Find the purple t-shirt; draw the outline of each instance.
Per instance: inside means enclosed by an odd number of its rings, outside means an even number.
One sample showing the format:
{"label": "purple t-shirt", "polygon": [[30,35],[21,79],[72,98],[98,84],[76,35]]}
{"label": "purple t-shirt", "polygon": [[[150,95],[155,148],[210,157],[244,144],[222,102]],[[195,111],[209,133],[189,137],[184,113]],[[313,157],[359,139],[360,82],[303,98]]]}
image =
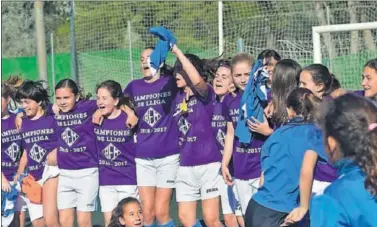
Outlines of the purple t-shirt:
{"label": "purple t-shirt", "polygon": [[92,116],[97,109],[96,100],[81,100],[77,102],[72,110],[66,113],[61,113],[55,117],[58,126],[57,131],[59,140],[58,141],[59,146],[57,158],[59,168],[69,170],[74,170],[98,167],[98,160],[94,132],[94,125],[92,122]]}
{"label": "purple t-shirt", "polygon": [[215,100],[214,107],[214,113],[212,117],[212,128],[214,132],[217,144],[218,149],[223,155],[224,150],[226,131],[227,133],[227,121],[225,117],[225,109],[222,102],[216,101]]}
{"label": "purple t-shirt", "polygon": [[363,90],[356,90],[358,91],[353,91],[354,94],[364,97],[365,95],[365,91]]}
{"label": "purple t-shirt", "polygon": [[2,124],[1,133],[1,158],[2,156],[1,164],[2,172],[8,181],[13,180],[13,176],[17,171],[19,163],[19,158],[22,151],[22,139],[21,135],[18,131],[15,126],[15,121],[16,115],[12,114],[7,118],[1,120]]}
{"label": "purple t-shirt", "polygon": [[[263,144],[267,137],[260,135],[254,135],[253,139],[251,144],[240,143],[237,137],[234,138],[233,155],[234,176],[236,179],[247,180],[252,179],[260,177],[261,173],[260,156],[261,148]],[[242,95],[241,93],[237,93],[235,98],[229,94],[225,96],[223,103],[226,108],[227,112],[227,121],[233,123],[234,128],[236,128],[236,124],[238,120],[240,103]]]}
{"label": "purple t-shirt", "polygon": [[99,161],[99,185],[137,185],[136,176],[135,152],[134,145],[135,145],[133,136],[134,136],[133,130],[126,127],[125,123],[127,119],[126,113],[122,112],[116,119],[105,119],[101,126],[95,126],[94,131],[96,137]]}
{"label": "purple t-shirt", "polygon": [[136,105],[136,110],[139,120],[137,133],[136,154],[136,158],[161,158],[180,153],[179,152],[178,137],[179,133],[173,118],[173,101],[175,98],[177,92],[177,88],[175,78],[171,76],[165,76],[152,83],[148,83],[143,79],[138,79],[130,82],[124,91],[124,93],[132,97]]}
{"label": "purple t-shirt", "polygon": [[[178,122],[178,127],[183,141],[182,142],[180,157],[180,166],[198,166],[221,161],[221,154],[218,149],[215,135],[211,126],[212,121],[212,117],[214,113],[215,102],[216,96],[212,87],[208,84],[208,94],[205,99],[195,95],[190,97],[187,103],[188,111],[185,113],[180,113],[176,115]],[[186,93],[180,90],[176,100],[176,112],[179,111],[180,105],[186,97]]]}
{"label": "purple t-shirt", "polygon": [[58,147],[57,142],[58,141],[56,129],[56,122],[53,115],[45,115],[36,120],[31,120],[24,116],[21,128],[22,140],[22,145],[25,150],[27,154],[27,167],[30,175],[32,175],[36,180],[40,180],[42,177],[47,155],[53,150]]}
{"label": "purple t-shirt", "polygon": [[[315,151],[317,153],[319,157],[314,172],[314,179],[318,181],[331,182],[332,182],[337,179],[337,171],[335,167],[328,163],[328,159],[326,155],[324,150],[324,146],[322,136],[321,139],[317,141],[312,141],[317,143],[316,147],[319,149]],[[324,98],[323,96],[323,100],[328,101],[330,101],[334,99],[330,96],[325,96]]]}
{"label": "purple t-shirt", "polygon": [[318,181],[331,182],[332,182],[337,179],[337,171],[335,167],[328,163],[328,158],[325,152],[325,146],[323,141],[323,135],[322,134],[320,135],[322,136],[314,138],[316,137],[311,138],[310,143],[313,143],[309,146],[317,148],[314,151],[316,152],[318,156],[318,160],[314,171],[314,179]]}
{"label": "purple t-shirt", "polygon": [[314,179],[318,181],[331,182],[332,182],[337,179],[337,170],[331,165],[329,163],[318,160],[316,166],[316,168],[314,174]]}

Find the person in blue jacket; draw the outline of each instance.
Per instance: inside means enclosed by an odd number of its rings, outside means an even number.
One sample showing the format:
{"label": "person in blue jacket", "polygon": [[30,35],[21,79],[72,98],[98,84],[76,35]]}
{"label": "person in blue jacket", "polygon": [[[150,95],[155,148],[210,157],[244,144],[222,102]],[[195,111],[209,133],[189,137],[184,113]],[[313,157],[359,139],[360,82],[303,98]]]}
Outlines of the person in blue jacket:
{"label": "person in blue jacket", "polygon": [[326,105],[321,117],[320,123],[324,132],[326,153],[330,161],[334,164],[337,169],[338,179],[333,182],[322,194],[313,198],[310,211],[311,227],[336,227],[340,226],[345,227],[355,226],[360,227],[377,227],[377,146],[377,107],[369,100],[354,94],[346,94],[330,102]]}
{"label": "person in blue jacket", "polygon": [[305,88],[295,88],[288,96],[286,102],[288,122],[280,126],[267,140],[262,147],[261,156],[261,167],[262,171],[261,180],[261,186],[251,199],[248,205],[245,216],[245,221],[246,227],[276,227],[281,226],[284,222],[285,217],[298,205],[299,197],[299,180],[301,167],[304,155],[307,150],[318,150],[319,141],[323,140],[322,133],[313,122],[314,116],[314,111],[320,101],[311,91]]}

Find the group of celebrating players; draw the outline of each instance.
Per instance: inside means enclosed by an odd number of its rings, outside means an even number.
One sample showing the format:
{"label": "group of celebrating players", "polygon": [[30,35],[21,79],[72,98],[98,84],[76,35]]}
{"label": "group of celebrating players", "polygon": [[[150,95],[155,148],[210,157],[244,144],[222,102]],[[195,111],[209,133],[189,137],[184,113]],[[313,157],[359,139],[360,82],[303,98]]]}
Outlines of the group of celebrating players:
{"label": "group of celebrating players", "polygon": [[[10,192],[17,183],[33,182],[41,187],[41,198],[37,201],[24,191],[17,198],[12,225],[23,226],[24,218],[23,213],[27,208],[33,227],[73,227],[76,213],[78,227],[92,226],[91,215],[99,198],[106,226],[176,226],[169,213],[172,194],[175,188],[180,223],[187,227],[203,225],[197,218],[197,202],[201,201],[205,226],[221,226],[220,207],[226,226],[268,227],[287,226],[352,226],[377,227],[377,59],[371,59],[364,65],[361,81],[364,91],[346,91],[325,65],[313,64],[303,68],[293,59],[282,59],[275,50],[265,50],[255,59],[249,53],[239,53],[230,59],[200,59],[197,55],[183,53],[174,41],[166,39],[169,49],[177,58],[173,67],[163,64],[155,71],[151,69],[150,56],[158,50],[149,47],[141,52],[141,72],[144,78],[132,80],[123,91],[118,81],[106,80],[96,87],[96,101],[84,96],[74,80],[62,79],[55,86],[55,103],[50,103],[48,91],[41,82],[12,77],[2,83],[2,193]],[[22,107],[21,113],[13,114],[8,106],[15,101]],[[262,108],[262,117],[251,114],[254,107]]]}

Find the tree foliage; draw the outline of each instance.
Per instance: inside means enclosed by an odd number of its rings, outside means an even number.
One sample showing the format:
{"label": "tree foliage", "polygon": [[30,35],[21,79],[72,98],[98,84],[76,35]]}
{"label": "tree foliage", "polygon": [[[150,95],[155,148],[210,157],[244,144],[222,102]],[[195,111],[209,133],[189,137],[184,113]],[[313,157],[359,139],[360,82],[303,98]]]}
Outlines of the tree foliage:
{"label": "tree foliage", "polygon": [[[3,57],[28,56],[36,55],[35,25],[34,10],[34,3],[30,1],[26,2],[6,1],[2,1],[2,14],[1,18],[2,22],[2,53]],[[48,40],[49,34],[56,31],[68,18],[68,7],[67,2],[57,1],[53,1],[49,2],[44,2],[44,12],[45,24],[46,40]],[[50,42],[46,42],[46,50],[50,51]]]}
{"label": "tree foliage", "polygon": [[[130,2],[120,1],[75,1],[75,15],[76,47],[79,52],[90,52],[129,48],[128,21],[131,25],[131,47],[143,48],[154,44],[155,38],[148,34],[148,29],[153,26],[164,25],[173,31],[178,38],[181,46],[186,50],[215,50],[218,45],[218,1],[212,1],[134,1]],[[377,6],[371,2],[359,1],[318,1],[252,1],[248,2],[232,1],[224,1],[223,13],[225,50],[229,52],[234,52],[238,38],[243,38],[245,44],[250,52],[254,53],[266,48],[274,48],[282,52],[297,53],[297,57],[311,50],[311,27],[326,24],[350,23],[351,20],[361,22],[377,20]],[[22,56],[36,54],[33,2],[10,2],[2,2],[2,42],[3,56]],[[46,35],[52,32],[56,34],[55,51],[60,52],[69,52],[69,7],[66,1],[52,1],[44,3]],[[353,41],[349,33],[343,33],[324,37],[327,49],[348,50],[351,41],[363,44],[363,40]],[[359,35],[359,39],[365,39],[365,45],[369,48],[375,49],[376,32],[370,31]],[[47,37],[47,51],[51,47]],[[352,2],[352,7],[348,6]]]}

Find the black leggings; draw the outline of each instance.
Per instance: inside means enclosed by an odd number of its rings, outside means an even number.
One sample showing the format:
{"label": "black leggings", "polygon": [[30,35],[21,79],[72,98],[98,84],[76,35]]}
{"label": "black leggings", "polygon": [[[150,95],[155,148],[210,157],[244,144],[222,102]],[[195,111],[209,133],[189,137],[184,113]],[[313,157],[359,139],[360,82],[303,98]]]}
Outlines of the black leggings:
{"label": "black leggings", "polygon": [[[285,213],[270,209],[259,204],[252,199],[251,199],[248,205],[245,216],[245,226],[248,227],[280,227],[281,224],[283,224],[285,219],[288,214],[289,213]],[[296,224],[292,224],[294,225],[290,225],[290,227],[297,227],[300,225]]]}

